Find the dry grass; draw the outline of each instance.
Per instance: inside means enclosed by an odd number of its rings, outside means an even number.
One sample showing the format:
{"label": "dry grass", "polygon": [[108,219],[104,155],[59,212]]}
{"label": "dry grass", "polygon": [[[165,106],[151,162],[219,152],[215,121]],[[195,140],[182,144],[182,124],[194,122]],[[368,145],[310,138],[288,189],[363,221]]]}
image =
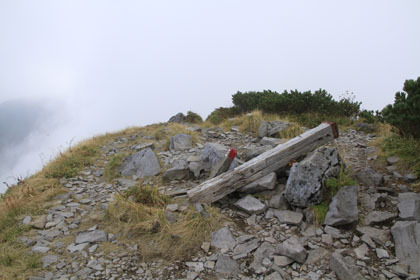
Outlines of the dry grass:
{"label": "dry grass", "polygon": [[191,206],[185,211],[176,213],[177,217],[177,221],[171,224],[166,217],[165,212],[165,207],[170,201],[170,199],[159,193],[156,187],[138,187],[130,191],[125,196],[118,196],[115,202],[109,206],[107,216],[109,222],[115,228],[119,228],[123,236],[130,238],[130,241],[137,240],[142,257],[147,259],[158,257],[173,261],[186,259],[198,251],[202,243],[209,236],[212,231],[216,230],[221,223],[221,216],[216,208],[208,207],[208,217],[204,217]]}
{"label": "dry grass", "polygon": [[304,132],[300,125],[296,123],[292,123],[288,128],[280,132],[279,132],[278,136],[279,138],[290,139],[295,137],[298,136]]}

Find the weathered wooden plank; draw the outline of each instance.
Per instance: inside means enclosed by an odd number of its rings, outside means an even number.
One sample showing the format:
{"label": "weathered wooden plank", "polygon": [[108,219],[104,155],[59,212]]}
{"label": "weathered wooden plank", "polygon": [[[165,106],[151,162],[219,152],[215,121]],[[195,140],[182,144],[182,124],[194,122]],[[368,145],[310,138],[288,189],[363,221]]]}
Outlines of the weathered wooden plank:
{"label": "weathered wooden plank", "polygon": [[189,199],[193,202],[211,203],[218,200],[240,188],[264,176],[285,166],[291,161],[313,150],[317,147],[326,143],[338,136],[337,125],[328,123],[322,123],[317,127],[307,131],[300,135],[254,158],[231,171],[222,174],[204,182],[188,192]]}

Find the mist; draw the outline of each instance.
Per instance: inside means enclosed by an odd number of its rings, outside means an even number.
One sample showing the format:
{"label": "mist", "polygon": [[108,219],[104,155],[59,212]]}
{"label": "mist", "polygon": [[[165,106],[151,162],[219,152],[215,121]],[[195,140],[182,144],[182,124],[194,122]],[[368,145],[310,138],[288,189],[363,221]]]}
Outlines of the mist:
{"label": "mist", "polygon": [[[198,1],[49,1],[0,1],[0,158],[0,181],[12,182],[13,178],[28,176],[38,170],[61,150],[85,138],[131,126],[138,126],[167,121],[174,114],[191,110],[205,118],[214,108],[231,105],[231,95],[238,91],[255,91],[267,89],[279,91],[296,89],[302,91],[324,88],[337,99],[347,91],[352,92],[365,109],[378,110],[393,102],[395,92],[400,91],[405,80],[420,77],[420,2],[416,0],[396,1],[251,1],[243,0],[202,2]],[[0,192],[6,189],[0,184]]]}

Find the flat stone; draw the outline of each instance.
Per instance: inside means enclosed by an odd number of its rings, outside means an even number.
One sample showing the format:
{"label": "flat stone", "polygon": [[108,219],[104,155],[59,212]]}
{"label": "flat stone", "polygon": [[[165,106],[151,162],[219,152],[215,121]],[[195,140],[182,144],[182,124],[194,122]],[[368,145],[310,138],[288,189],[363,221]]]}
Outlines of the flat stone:
{"label": "flat stone", "polygon": [[400,158],[395,156],[392,156],[387,158],[387,162],[389,165],[393,165],[398,162],[399,162]]}
{"label": "flat stone", "polygon": [[103,242],[107,241],[107,234],[102,230],[95,230],[93,231],[81,232],[77,235],[75,243],[77,244],[89,242],[93,243],[96,242]]}
{"label": "flat stone", "polygon": [[232,249],[234,248],[236,244],[235,240],[232,235],[231,231],[226,227],[224,227],[213,233],[211,235],[211,246],[216,248],[223,249]]}
{"label": "flat stone", "polygon": [[37,229],[44,229],[47,222],[47,216],[45,215],[41,215],[43,216],[38,217],[32,222],[32,226]]}
{"label": "flat stone", "polygon": [[183,160],[175,160],[170,169],[166,170],[164,174],[163,175],[163,179],[167,181],[178,180],[180,180],[188,178],[190,170],[189,170],[187,162]]}
{"label": "flat stone", "polygon": [[254,193],[274,189],[276,184],[277,176],[275,172],[273,172],[243,187],[238,190],[239,192],[248,193]]}
{"label": "flat stone", "polygon": [[236,275],[239,271],[239,266],[237,262],[229,257],[229,256],[222,254],[221,253],[218,257],[217,261],[214,268],[217,273],[228,274]]}
{"label": "flat stone", "polygon": [[169,151],[178,151],[187,150],[191,148],[192,148],[192,136],[187,134],[180,134],[173,136],[170,139]]}
{"label": "flat stone", "polygon": [[386,242],[390,240],[390,234],[389,230],[383,230],[372,227],[366,226],[357,226],[356,231],[363,235],[367,235],[368,236],[373,240],[380,245],[384,246]]}
{"label": "flat stone", "polygon": [[286,199],[285,198],[283,193],[279,194],[277,194],[271,197],[271,198],[268,203],[269,207],[276,209],[282,210],[286,210],[289,209],[289,205]]}
{"label": "flat stone", "polygon": [[88,262],[87,267],[95,270],[100,271],[104,270],[102,266],[97,260],[93,259],[92,259]]}
{"label": "flat stone", "polygon": [[286,256],[274,256],[274,264],[280,267],[284,267],[289,265],[294,262],[294,260]]}
{"label": "flat stone", "polygon": [[400,260],[401,262],[410,266],[411,271],[420,274],[420,223],[413,221],[397,221],[391,229],[391,232],[395,242],[395,251],[396,255]]}
{"label": "flat stone", "polygon": [[276,247],[276,252],[280,255],[286,256],[298,262],[299,263],[304,263],[306,259],[307,255],[307,251],[305,250],[303,246],[296,242],[293,238],[289,238]]}
{"label": "flat stone", "polygon": [[420,193],[407,192],[405,193],[400,193],[398,197],[399,201],[398,207],[399,211],[399,215],[400,219],[405,220],[411,220],[415,221],[420,222]]}
{"label": "flat stone", "polygon": [[368,255],[369,250],[368,246],[364,243],[363,244],[356,248],[354,250],[355,253],[357,258],[362,260],[366,260],[370,258],[366,257],[367,253]]}
{"label": "flat stone", "polygon": [[283,277],[276,271],[264,277],[264,280],[283,280]]}
{"label": "flat stone", "polygon": [[235,202],[234,206],[250,214],[258,214],[263,212],[266,208],[265,204],[261,203],[258,199],[250,195],[248,195]]}
{"label": "flat stone", "polygon": [[412,173],[408,174],[407,174],[403,176],[403,180],[407,183],[411,183],[415,182],[418,178],[418,176],[416,174]]}
{"label": "flat stone", "polygon": [[328,225],[324,227],[324,232],[331,235],[333,238],[337,239],[348,238],[349,236],[349,234],[347,233],[343,233],[338,229],[334,227]]}
{"label": "flat stone", "polygon": [[314,265],[318,263],[322,260],[327,259],[329,258],[330,252],[327,250],[321,247],[317,248],[316,248],[310,251],[309,252],[307,258],[305,262],[306,265]]}
{"label": "flat stone", "polygon": [[201,262],[188,262],[184,263],[189,267],[189,269],[193,270],[195,272],[199,273],[203,271],[204,271],[204,264]]}
{"label": "flat stone", "polygon": [[54,263],[58,261],[58,257],[54,255],[48,255],[41,258],[41,259],[43,266],[43,268],[45,268]]}
{"label": "flat stone", "polygon": [[277,218],[281,224],[285,224],[298,225],[302,222],[303,216],[303,214],[302,213],[286,210],[274,210],[274,214]]}
{"label": "flat stone", "polygon": [[379,248],[376,248],[376,253],[378,258],[380,259],[389,258],[389,255],[387,251],[383,249]]}
{"label": "flat stone", "polygon": [[49,247],[41,246],[36,246],[32,248],[32,251],[36,253],[47,253],[50,249]]}
{"label": "flat stone", "polygon": [[285,140],[284,139],[268,137],[264,137],[260,140],[260,144],[264,146],[264,145],[268,145],[274,147],[285,142]]}
{"label": "flat stone", "polygon": [[177,211],[179,209],[179,205],[177,204],[169,204],[166,206],[166,210],[173,212]]}
{"label": "flat stone", "polygon": [[67,250],[71,252],[69,253],[79,252],[85,249],[89,244],[87,241],[86,243],[82,243],[77,245],[73,243],[68,246],[67,249]]}
{"label": "flat stone", "polygon": [[364,221],[365,225],[370,225],[368,226],[375,225],[385,223],[391,221],[397,217],[398,216],[394,213],[382,211],[372,211],[365,217]]}
{"label": "flat stone", "polygon": [[259,247],[259,241],[258,239],[254,239],[250,241],[247,241],[249,242],[239,244],[234,248],[233,253],[235,255],[244,254],[248,254],[255,250]]}
{"label": "flat stone", "polygon": [[275,249],[273,245],[269,242],[265,242],[261,244],[261,246],[254,252],[253,257],[253,261],[250,266],[254,271],[255,273],[260,274],[264,273],[265,271],[266,270],[262,269],[262,265],[263,259],[268,257],[269,258],[275,253]]}
{"label": "flat stone", "polygon": [[335,252],[331,255],[330,260],[330,269],[335,272],[335,273],[340,280],[358,280],[365,279],[361,274],[359,270],[355,264],[353,259],[351,257],[347,256],[348,257],[343,257],[340,253],[336,252]]}
{"label": "flat stone", "polygon": [[121,168],[121,174],[124,176],[131,176],[135,175],[140,178],[147,176],[155,176],[161,172],[161,168],[158,159],[155,154],[150,148],[146,148],[135,154],[127,157],[124,159]]}
{"label": "flat stone", "polygon": [[332,226],[337,226],[355,223],[358,219],[358,213],[357,200],[358,186],[345,186],[340,188],[336,195],[333,197],[332,201],[329,206],[329,209],[324,220],[324,224]]}

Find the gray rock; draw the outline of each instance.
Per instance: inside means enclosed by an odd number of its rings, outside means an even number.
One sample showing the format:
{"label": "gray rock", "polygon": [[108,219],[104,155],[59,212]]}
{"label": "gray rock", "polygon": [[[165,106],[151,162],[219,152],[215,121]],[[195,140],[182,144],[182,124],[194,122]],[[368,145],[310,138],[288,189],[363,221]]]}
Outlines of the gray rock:
{"label": "gray rock", "polygon": [[392,157],[388,157],[387,160],[388,165],[393,165],[398,162],[399,162],[400,158],[395,156],[390,156]]}
{"label": "gray rock", "polygon": [[202,170],[204,170],[204,168],[201,162],[190,162],[188,165],[189,170],[193,173],[196,178],[199,178],[200,175]]}
{"label": "gray rock", "polygon": [[82,232],[78,233],[77,237],[76,238],[75,243],[78,244],[89,242],[91,243],[98,242],[103,242],[107,241],[107,234],[102,230],[93,230],[95,231],[90,231]]}
{"label": "gray rock", "polygon": [[271,190],[275,188],[276,180],[277,180],[277,176],[275,172],[273,172],[243,187],[238,190],[239,192],[248,193],[252,193],[259,192],[267,190]]}
{"label": "gray rock", "polygon": [[268,132],[268,136],[274,136],[278,134],[280,132],[288,128],[291,124],[291,123],[279,121],[271,121],[270,123],[269,121],[270,127],[270,128]]}
{"label": "gray rock", "polygon": [[36,246],[32,248],[32,251],[36,253],[47,253],[50,249],[49,247],[41,246]]}
{"label": "gray rock", "polygon": [[294,262],[294,260],[288,257],[284,256],[274,256],[274,264],[280,267],[284,267],[289,265]]}
{"label": "gray rock", "polygon": [[41,258],[41,259],[43,266],[43,268],[45,268],[54,263],[58,261],[58,257],[54,255],[48,255]]}
{"label": "gray rock", "polygon": [[283,280],[283,277],[279,274],[280,273],[276,271],[272,273],[266,276],[265,276],[264,280]]}
{"label": "gray rock", "polygon": [[[202,166],[206,172],[210,171],[214,168],[217,167],[224,158],[228,151],[228,147],[225,146],[219,143],[206,143],[204,146],[200,156],[202,165]],[[237,159],[236,157],[233,162],[231,164],[229,168],[229,171],[240,164]]]}
{"label": "gray rock", "polygon": [[22,224],[26,225],[30,224],[30,223],[32,220],[31,216],[27,216],[23,219]]}
{"label": "gray rock", "polygon": [[185,121],[186,120],[186,116],[182,113],[180,112],[173,116],[168,120],[168,122],[172,122],[181,123]]}
{"label": "gray rock", "polygon": [[269,125],[267,122],[263,121],[261,121],[261,122],[258,129],[258,135],[261,139],[262,138],[268,135]]}
{"label": "gray rock", "polygon": [[398,197],[399,201],[398,207],[399,211],[399,217],[403,220],[413,220],[419,222],[420,222],[420,193],[407,192],[405,193],[400,193]]}
{"label": "gray rock", "polygon": [[236,207],[250,214],[256,214],[264,212],[265,208],[266,208],[265,204],[262,203],[256,198],[251,195],[247,195],[236,202],[234,204]]}
{"label": "gray rock", "polygon": [[299,263],[304,263],[306,259],[307,255],[307,252],[304,247],[300,244],[293,238],[289,238],[276,247],[276,253],[280,254],[281,255],[286,256],[298,262]]}
{"label": "gray rock", "polygon": [[179,135],[172,136],[170,139],[169,150],[172,151],[178,151],[187,150],[191,148],[192,148],[192,136],[187,134],[177,134]]}
{"label": "gray rock", "polygon": [[378,259],[389,258],[389,255],[387,251],[383,249],[379,248],[376,248],[376,252]]}
{"label": "gray rock", "polygon": [[410,183],[415,182],[418,178],[418,176],[416,174],[412,173],[408,174],[407,174],[403,176],[403,180],[408,183]]}
{"label": "gray rock", "polygon": [[323,200],[323,194],[325,186],[325,180],[338,175],[340,167],[340,159],[336,148],[331,148],[326,146],[319,148],[300,162],[292,165],[286,186],[285,197],[290,204],[299,207],[307,207],[311,205],[318,204]]}
{"label": "gray rock", "polygon": [[255,273],[260,274],[264,272],[266,271],[262,269],[262,263],[264,258],[269,258],[274,254],[275,250],[274,246],[270,243],[269,242],[265,242],[261,244],[261,246],[254,252],[253,257],[253,261],[250,266],[255,272]]}
{"label": "gray rock", "polygon": [[365,225],[375,225],[385,223],[391,221],[397,217],[398,216],[394,213],[383,211],[372,211],[365,217],[364,221]]}
{"label": "gray rock", "polygon": [[87,241],[86,243],[82,243],[77,245],[73,243],[68,246],[67,249],[70,253],[79,252],[85,249],[89,244]]}
{"label": "gray rock", "polygon": [[266,145],[274,147],[286,141],[284,139],[268,137],[264,137],[260,140],[260,144],[264,146]]}
{"label": "gray rock", "polygon": [[263,145],[265,146],[260,146],[256,147],[248,148],[246,154],[246,160],[248,161],[255,157],[256,157],[269,150],[273,149],[274,148],[270,145]]}
{"label": "gray rock", "polygon": [[384,178],[383,174],[379,173],[374,170],[370,168],[366,168],[357,172],[355,175],[357,180],[361,183],[367,187],[377,187],[382,186],[384,182]]}
{"label": "gray rock", "polygon": [[283,191],[281,194],[277,194],[271,197],[271,198],[268,203],[269,207],[281,210],[287,210],[289,207],[289,205],[287,201],[284,196],[284,195]]}
{"label": "gray rock", "polygon": [[383,230],[372,227],[366,226],[357,226],[356,231],[363,235],[367,235],[368,236],[373,240],[380,245],[384,246],[386,242],[390,240],[390,235],[389,230]]}
{"label": "gray rock", "polygon": [[47,216],[45,215],[41,215],[43,216],[38,217],[32,222],[32,226],[37,229],[44,229],[47,222]]}
{"label": "gray rock", "polygon": [[277,218],[281,224],[285,224],[298,225],[302,222],[303,216],[303,214],[302,213],[286,210],[274,210],[274,214]]}
{"label": "gray rock", "polygon": [[204,266],[202,262],[186,262],[186,265],[195,272],[199,273],[203,271],[204,270]]}
{"label": "gray rock", "polygon": [[343,257],[339,252],[335,252],[331,255],[330,262],[330,269],[335,272],[335,273],[340,280],[358,280],[365,279],[361,274],[359,270],[355,264],[354,265],[354,260],[350,257],[349,256]]}
{"label": "gray rock", "polygon": [[169,204],[166,206],[166,210],[173,212],[175,212],[179,209],[179,205],[177,204]]}
{"label": "gray rock", "polygon": [[309,251],[307,258],[305,262],[306,265],[314,265],[321,261],[321,260],[328,259],[330,254],[331,253],[327,250],[321,247],[319,247]]}
{"label": "gray rock", "polygon": [[166,171],[163,175],[163,179],[168,181],[185,179],[189,177],[189,169],[187,165],[187,162],[183,160],[175,160],[171,168]]}
{"label": "gray rock", "polygon": [[122,164],[121,171],[122,176],[130,176],[135,175],[140,178],[147,176],[155,176],[161,172],[161,168],[158,159],[155,154],[150,148],[146,148],[135,154],[125,158]]}
{"label": "gray rock", "polygon": [[416,273],[420,273],[420,223],[413,221],[397,221],[391,229],[391,231],[395,244],[395,251],[396,255],[402,263],[409,265],[412,271]]}
{"label": "gray rock", "polygon": [[259,241],[258,239],[254,239],[245,243],[239,244],[234,248],[233,253],[234,255],[247,254],[251,253],[253,251],[259,247]]}
{"label": "gray rock", "polygon": [[231,231],[226,227],[224,227],[213,233],[211,235],[211,246],[221,249],[232,249],[234,248],[236,244],[235,240],[232,235]]}
{"label": "gray rock", "polygon": [[354,251],[358,259],[365,260],[369,259],[369,258],[365,256],[368,254],[369,250],[368,246],[364,243],[358,247],[354,249]]}
{"label": "gray rock", "polygon": [[328,225],[324,227],[324,229],[325,233],[330,234],[333,238],[337,239],[348,238],[349,236],[349,234],[347,233],[343,233],[338,229]]}
{"label": "gray rock", "polygon": [[103,269],[102,265],[96,260],[95,259],[91,259],[90,261],[89,259],[89,263],[88,261],[87,267],[95,270],[102,271]]}
{"label": "gray rock", "polygon": [[218,257],[216,264],[214,269],[215,269],[216,272],[224,274],[231,274],[233,275],[238,273],[239,271],[239,266],[237,262],[229,257],[229,256],[222,254],[221,253]]}
{"label": "gray rock", "polygon": [[358,190],[358,186],[345,186],[341,188],[333,198],[329,206],[329,209],[326,215],[325,219],[324,224],[332,226],[336,226],[350,224],[357,222],[358,218],[357,196]]}

